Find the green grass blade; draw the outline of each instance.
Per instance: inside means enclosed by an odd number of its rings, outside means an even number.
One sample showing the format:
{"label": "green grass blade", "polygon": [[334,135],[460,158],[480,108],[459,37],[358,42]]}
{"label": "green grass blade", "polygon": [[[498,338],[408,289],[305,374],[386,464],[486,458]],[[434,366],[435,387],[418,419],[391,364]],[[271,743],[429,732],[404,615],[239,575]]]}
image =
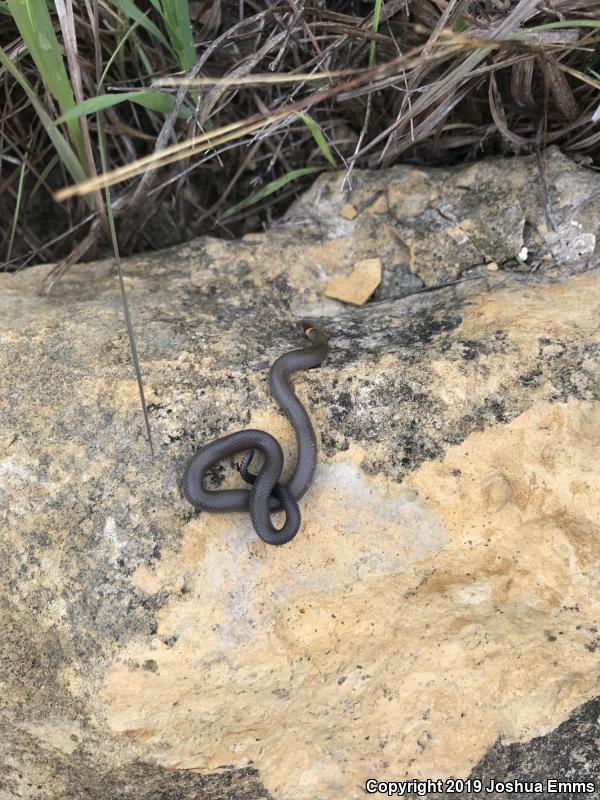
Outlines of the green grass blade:
{"label": "green grass blade", "polygon": [[188,70],[196,63],[196,53],[193,43],[191,22],[189,12],[188,0],[150,0],[161,16],[173,49],[177,55],[181,69]]}
{"label": "green grass blade", "polygon": [[137,20],[130,26],[119,42],[106,64],[99,80],[96,93],[99,94],[101,89],[113,63],[124,47],[125,44],[129,38],[141,24],[141,20]]}
{"label": "green grass blade", "polygon": [[[57,102],[61,112],[64,114],[74,106],[75,102],[69,77],[64,62],[61,50],[48,9],[46,0],[7,0],[8,7],[34,62],[47,89]],[[81,130],[78,123],[75,119],[68,126],[70,137],[77,150],[80,163],[86,164],[85,149]]]}
{"label": "green grass blade", "polygon": [[196,63],[196,52],[193,42],[191,21],[189,14],[189,6],[187,0],[163,0],[163,5],[169,8],[169,13],[172,20],[173,29],[177,31],[177,40],[179,44],[180,62],[181,66],[188,70]]}
{"label": "green grass blade", "polygon": [[144,50],[139,44],[136,48],[136,52],[144,69],[147,76],[151,77],[155,75],[155,71]]}
{"label": "green grass blade", "polygon": [[257,192],[253,194],[229,209],[223,214],[222,219],[226,219],[238,211],[254,204],[274,193],[295,179],[308,175],[323,171],[324,167],[305,167],[289,171],[283,176],[270,182]]}
{"label": "green grass blade", "polygon": [[[378,32],[381,12],[382,0],[375,0],[375,4],[373,14],[373,33],[377,34]],[[369,53],[369,61],[368,59],[369,66],[373,66],[375,64],[376,48],[375,38],[373,38],[370,44]]]}
{"label": "green grass blade", "polygon": [[331,150],[323,132],[319,124],[306,113],[300,113],[299,115],[309,130],[324,156],[335,170],[338,166],[337,162]]}
{"label": "green grass blade", "polygon": [[[68,112],[57,119],[56,125],[98,112],[126,101],[130,101],[152,110],[166,115],[172,110],[176,98],[169,94],[155,90],[146,90],[144,91],[132,91],[101,95],[87,99],[77,105]],[[189,118],[193,112],[189,109],[182,107],[179,116],[185,119]]]}
{"label": "green grass blade", "polygon": [[[0,46],[0,63],[22,87],[29,99],[62,162],[76,183],[85,180],[87,176],[83,167],[77,156],[66,139],[60,132],[38,98],[36,93],[27,80]],[[89,206],[94,208],[94,202],[91,195],[85,195]]]}
{"label": "green grass blade", "polygon": [[[142,23],[146,19],[146,15],[142,15],[142,17],[133,23],[128,29],[119,42],[105,66],[98,85],[97,92],[98,95],[101,88],[112,65],[117,57],[121,58],[123,48],[128,39]],[[134,44],[134,49],[145,71],[148,76],[153,76],[155,71],[150,63],[142,45],[137,38]]]}
{"label": "green grass blade", "polygon": [[160,30],[135,4],[132,0],[109,0],[110,4],[120,12],[120,14],[137,23],[144,28],[149,33],[164,45],[167,49],[172,50],[168,40]]}

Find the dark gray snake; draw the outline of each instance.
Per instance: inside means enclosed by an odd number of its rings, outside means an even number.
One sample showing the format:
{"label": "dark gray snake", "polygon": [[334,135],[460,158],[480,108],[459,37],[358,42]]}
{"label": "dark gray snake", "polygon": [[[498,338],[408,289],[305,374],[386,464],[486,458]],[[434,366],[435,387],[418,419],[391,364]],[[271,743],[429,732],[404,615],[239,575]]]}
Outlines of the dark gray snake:
{"label": "dark gray snake", "polygon": [[[283,451],[276,439],[264,431],[252,429],[229,434],[199,449],[188,464],[183,478],[182,491],[187,500],[198,510],[224,512],[249,510],[253,525],[259,537],[267,543],[277,545],[289,542],[297,534],[301,519],[298,502],[310,485],[316,466],[317,445],[314,431],[307,413],[291,387],[290,378],[294,372],[311,368],[320,365],[328,353],[328,341],[325,333],[303,321],[304,333],[311,342],[310,346],[288,352],[278,358],[272,366],[269,375],[271,392],[293,426],[297,443],[297,463],[288,484],[279,483],[284,461]],[[250,489],[205,490],[203,483],[207,470],[218,462],[244,450],[249,450],[239,469],[243,478],[252,485]],[[264,458],[264,463],[256,476],[247,470],[254,451],[259,450]],[[285,513],[285,524],[278,530],[272,523],[271,512],[282,509]]]}

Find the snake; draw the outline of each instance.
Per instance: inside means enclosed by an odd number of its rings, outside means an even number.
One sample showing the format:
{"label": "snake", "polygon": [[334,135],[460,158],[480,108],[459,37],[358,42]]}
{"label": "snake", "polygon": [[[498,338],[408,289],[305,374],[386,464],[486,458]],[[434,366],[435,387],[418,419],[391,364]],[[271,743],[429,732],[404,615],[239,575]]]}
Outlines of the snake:
{"label": "snake", "polygon": [[[324,331],[303,320],[302,327],[310,345],[284,353],[276,359],[269,372],[270,389],[281,410],[286,414],[294,430],[297,448],[297,458],[293,472],[287,483],[280,482],[284,461],[283,451],[278,441],[269,433],[256,429],[248,429],[229,434],[201,447],[193,456],[186,467],[182,483],[183,496],[198,510],[213,512],[237,512],[248,511],[256,534],[267,544],[280,545],[290,542],[300,529],[301,517],[298,501],[306,493],[315,473],[317,458],[317,444],[314,430],[307,412],[294,392],[290,381],[293,373],[319,366],[325,358],[329,348],[328,339]],[[208,470],[219,462],[245,450],[245,455],[238,469],[243,479],[252,486],[246,489],[207,490],[203,484]],[[248,468],[256,449],[262,454],[264,462],[257,474],[251,473]],[[280,509],[286,514],[282,527],[276,529],[270,515]]]}

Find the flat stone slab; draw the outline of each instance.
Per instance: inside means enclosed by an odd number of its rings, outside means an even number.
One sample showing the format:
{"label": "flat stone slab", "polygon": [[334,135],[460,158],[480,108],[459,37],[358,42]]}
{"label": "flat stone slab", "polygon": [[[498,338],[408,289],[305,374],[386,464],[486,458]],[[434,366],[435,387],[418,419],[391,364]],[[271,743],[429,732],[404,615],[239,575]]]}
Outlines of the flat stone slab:
{"label": "flat stone slab", "polygon": [[[597,709],[600,594],[600,281],[598,251],[600,177],[551,150],[540,165],[533,157],[427,171],[403,167],[355,174],[352,198],[339,190],[342,175],[323,176],[273,229],[232,243],[209,238],[124,263],[156,452],[152,459],[145,436],[113,263],[102,262],[75,267],[49,297],[37,293],[49,265],[0,277],[0,660],[0,798],[56,798],[340,800],[365,797],[365,781],[480,777],[590,780],[600,774]],[[268,367],[277,356],[303,342],[298,320],[308,315],[328,331],[332,351],[321,368],[297,375],[294,384],[318,431],[320,455],[315,481],[301,502],[302,528],[291,544],[275,549],[257,539],[248,516],[196,513],[180,495],[184,467],[197,446],[244,427],[266,428],[281,440],[288,468],[294,457],[293,432],[268,392]],[[357,310],[325,296],[327,281],[366,258],[381,258],[384,279],[374,298]],[[229,461],[213,471],[212,488],[240,484]]]}

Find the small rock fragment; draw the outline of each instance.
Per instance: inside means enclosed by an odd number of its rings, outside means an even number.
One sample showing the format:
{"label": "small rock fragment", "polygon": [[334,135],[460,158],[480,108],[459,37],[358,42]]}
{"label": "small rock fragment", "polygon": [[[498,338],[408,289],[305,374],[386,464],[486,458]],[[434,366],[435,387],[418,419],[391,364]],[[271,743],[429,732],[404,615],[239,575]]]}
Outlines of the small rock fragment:
{"label": "small rock fragment", "polygon": [[347,220],[351,220],[355,219],[358,213],[355,207],[351,204],[347,203],[340,209],[340,214],[343,218]]}
{"label": "small rock fragment", "polygon": [[494,261],[487,263],[486,267],[488,271],[494,272],[499,270],[499,268],[498,264]]}
{"label": "small rock fragment", "polygon": [[380,258],[371,258],[355,262],[353,272],[348,276],[337,276],[330,280],[325,289],[325,296],[359,306],[365,303],[380,284],[382,279],[382,264]]}
{"label": "small rock fragment", "polygon": [[372,203],[367,207],[366,212],[369,214],[384,214],[388,212],[389,208],[389,204],[388,197],[386,193],[382,192],[377,195]]}

